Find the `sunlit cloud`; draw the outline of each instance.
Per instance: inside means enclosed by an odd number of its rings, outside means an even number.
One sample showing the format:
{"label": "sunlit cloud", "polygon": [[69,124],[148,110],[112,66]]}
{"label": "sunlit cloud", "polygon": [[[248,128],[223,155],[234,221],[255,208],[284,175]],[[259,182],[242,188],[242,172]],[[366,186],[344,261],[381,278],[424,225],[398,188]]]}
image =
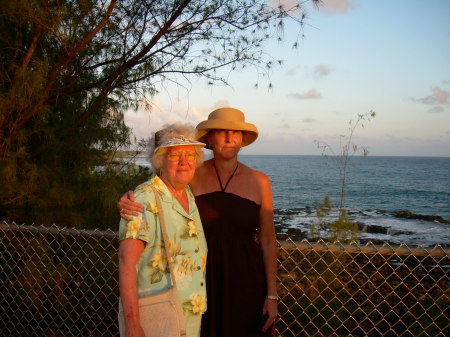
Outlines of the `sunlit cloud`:
{"label": "sunlit cloud", "polygon": [[432,93],[431,95],[415,100],[421,103],[429,105],[434,104],[449,104],[450,94],[450,92],[444,90],[439,87],[431,87]]}
{"label": "sunlit cloud", "polygon": [[351,1],[347,0],[322,0],[319,4],[319,11],[331,14],[336,13],[346,13],[352,10],[356,7]]}
{"label": "sunlit cloud", "polygon": [[288,97],[296,99],[321,99],[322,97],[321,93],[319,92],[315,89],[311,89],[305,93],[292,93],[288,94]]}
{"label": "sunlit cloud", "polygon": [[298,5],[298,1],[296,0],[272,0],[268,1],[272,4],[272,7],[281,7],[286,10],[289,10],[294,8]]}
{"label": "sunlit cloud", "polygon": [[329,75],[332,71],[332,70],[329,66],[321,64],[314,66],[314,74],[318,77],[323,77]]}

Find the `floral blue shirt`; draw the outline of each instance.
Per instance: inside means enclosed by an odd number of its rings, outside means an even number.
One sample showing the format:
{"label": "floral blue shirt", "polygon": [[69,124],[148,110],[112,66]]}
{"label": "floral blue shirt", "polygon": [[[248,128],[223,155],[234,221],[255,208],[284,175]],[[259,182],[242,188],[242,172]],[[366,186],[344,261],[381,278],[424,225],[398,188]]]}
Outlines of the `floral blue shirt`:
{"label": "floral blue shirt", "polygon": [[207,247],[202,225],[193,194],[188,185],[186,189],[189,205],[189,215],[173,196],[159,176],[153,175],[150,180],[138,186],[135,191],[136,197],[136,202],[143,204],[145,208],[144,213],[134,217],[129,221],[121,219],[119,231],[119,240],[130,238],[142,240],[146,245],[137,265],[138,279],[138,296],[143,297],[169,289],[171,285],[169,268],[166,257],[155,198],[151,185],[155,187],[160,196],[166,224],[166,229],[170,244],[169,252],[173,261],[174,275],[185,315],[194,315],[203,314],[206,309],[206,286],[205,279]]}

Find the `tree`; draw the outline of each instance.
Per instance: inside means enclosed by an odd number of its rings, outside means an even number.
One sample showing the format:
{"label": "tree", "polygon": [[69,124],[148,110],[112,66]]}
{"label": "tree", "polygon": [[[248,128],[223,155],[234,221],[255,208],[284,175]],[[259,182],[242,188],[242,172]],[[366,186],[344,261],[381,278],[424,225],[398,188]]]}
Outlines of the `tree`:
{"label": "tree", "polygon": [[[351,158],[357,153],[362,152],[363,156],[367,156],[369,152],[366,147],[357,145],[353,141],[353,137],[355,132],[358,127],[364,128],[366,122],[368,122],[377,115],[372,111],[365,114],[358,114],[355,121],[349,120],[348,134],[340,136],[339,148],[337,152],[327,143],[316,140],[314,141],[319,149],[322,151],[322,156],[331,161],[335,164],[339,171],[340,187],[339,212],[338,219],[331,224],[331,240],[348,241],[358,237],[358,226],[348,216],[347,210],[345,207],[347,182],[348,180],[348,170],[351,162]],[[319,223],[323,225],[323,220],[331,211],[332,208],[328,194],[322,203],[318,208],[317,216]]]}
{"label": "tree", "polygon": [[[128,108],[136,108],[142,99],[157,92],[162,82],[180,83],[195,76],[204,77],[210,84],[227,83],[221,69],[234,70],[251,66],[257,74],[266,75],[275,62],[264,50],[264,42],[272,38],[282,38],[282,29],[287,19],[296,22],[301,33],[305,18],[301,1],[290,7],[281,5],[273,7],[264,0],[218,0],[214,1],[190,0],[122,0],[30,0],[12,1],[0,0],[0,150],[0,178],[6,182],[5,191],[0,198],[1,207],[12,206],[71,207],[90,197],[91,179],[99,173],[94,169],[111,159],[110,151],[130,144],[132,140],[130,130],[124,125],[122,112]],[[60,197],[64,191],[64,202]]]}
{"label": "tree", "polygon": [[282,27],[284,19],[289,18],[303,25],[304,15],[294,16],[300,9],[299,3],[291,8],[269,6],[263,1],[179,1],[109,1],[39,1],[3,2],[2,31],[6,33],[2,38],[2,112],[0,118],[0,158],[5,158],[30,120],[41,115],[44,110],[59,100],[76,95],[84,95],[83,109],[79,111],[63,132],[82,127],[109,100],[120,103],[118,107],[123,108],[136,103],[143,94],[153,93],[157,90],[155,83],[162,80],[177,81],[172,75],[200,75],[209,79],[211,83],[226,82],[215,70],[227,66],[235,67],[253,65],[259,70],[271,64],[262,50],[263,41],[277,35],[276,27]]}

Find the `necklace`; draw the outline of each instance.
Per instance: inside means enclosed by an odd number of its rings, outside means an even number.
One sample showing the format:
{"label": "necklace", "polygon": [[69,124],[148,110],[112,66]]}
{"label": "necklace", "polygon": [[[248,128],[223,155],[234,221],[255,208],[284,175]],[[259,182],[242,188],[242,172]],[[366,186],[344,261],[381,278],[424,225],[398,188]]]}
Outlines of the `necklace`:
{"label": "necklace", "polygon": [[225,185],[225,187],[223,187],[219,174],[214,162],[213,161],[213,166],[215,170],[220,186],[222,192],[225,192],[226,189],[231,180],[236,172],[238,168],[239,163],[237,163],[236,167],[231,175],[228,179]]}

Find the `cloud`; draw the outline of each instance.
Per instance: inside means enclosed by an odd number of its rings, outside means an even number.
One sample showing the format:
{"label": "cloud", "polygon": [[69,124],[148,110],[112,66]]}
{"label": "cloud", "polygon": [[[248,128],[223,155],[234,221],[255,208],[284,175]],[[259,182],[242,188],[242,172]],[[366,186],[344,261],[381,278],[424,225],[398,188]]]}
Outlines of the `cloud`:
{"label": "cloud", "polygon": [[220,107],[231,106],[227,100],[219,100],[212,106],[189,106],[189,102],[182,98],[174,98],[168,103],[164,103],[158,99],[146,100],[142,100],[138,110],[136,111],[125,111],[124,116],[125,124],[133,129],[133,134],[138,138],[147,138],[152,136],[154,132],[162,128],[165,124],[169,124],[177,122],[186,123],[196,126],[201,121],[206,119],[211,111]]}
{"label": "cloud", "polygon": [[298,2],[297,0],[270,0],[270,3],[272,3],[272,6],[276,8],[277,7],[281,6],[282,7],[286,10],[294,8],[297,6]]}
{"label": "cloud", "polygon": [[307,92],[302,94],[300,93],[294,93],[288,94],[288,97],[296,99],[321,99],[322,97],[321,93],[319,92],[315,89],[311,89]]}
{"label": "cloud", "polygon": [[322,0],[319,5],[319,11],[324,12],[329,14],[340,13],[346,13],[350,11],[356,7],[351,1],[347,0]]}
{"label": "cloud", "polygon": [[437,106],[432,108],[431,108],[428,110],[426,111],[429,113],[440,113],[444,111],[444,108],[441,106]]}
{"label": "cloud", "polygon": [[300,70],[305,67],[298,65],[296,66],[291,68],[287,70],[285,74],[288,76],[295,76],[299,70]]}
{"label": "cloud", "polygon": [[314,66],[314,74],[318,77],[323,77],[329,75],[332,71],[332,70],[329,66],[321,64]]}
{"label": "cloud", "polygon": [[439,87],[436,87],[438,86],[430,88],[432,89],[432,93],[431,95],[415,100],[421,103],[429,105],[434,104],[449,104],[450,94],[450,92],[444,90]]}
{"label": "cloud", "polygon": [[304,123],[314,123],[317,121],[311,118],[306,118],[301,121]]}

